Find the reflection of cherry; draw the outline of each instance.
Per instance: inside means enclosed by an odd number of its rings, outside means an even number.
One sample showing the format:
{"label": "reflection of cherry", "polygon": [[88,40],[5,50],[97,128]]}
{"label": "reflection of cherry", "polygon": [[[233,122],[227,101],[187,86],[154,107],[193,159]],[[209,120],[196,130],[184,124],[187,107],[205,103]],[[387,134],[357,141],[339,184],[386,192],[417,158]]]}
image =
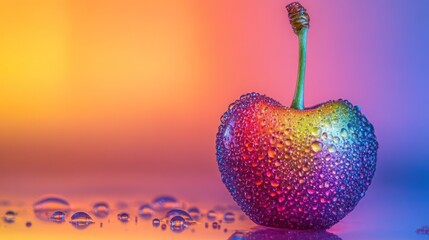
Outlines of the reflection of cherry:
{"label": "reflection of cherry", "polygon": [[298,240],[296,239],[303,240],[341,240],[341,238],[334,234],[327,232],[323,230],[288,230],[267,228],[263,227],[259,227],[252,230],[248,232],[244,232],[238,231],[229,237],[228,240],[274,240],[272,239],[279,240]]}
{"label": "reflection of cherry", "polygon": [[310,108],[304,108],[304,80],[307,34],[309,26],[309,17],[305,9],[298,3],[293,3],[287,6],[291,23],[300,43],[300,61],[296,91],[291,108],[286,108],[276,101],[266,96],[254,93],[244,95],[230,106],[227,112],[222,116],[217,138],[217,158],[220,171],[224,182],[234,199],[245,213],[256,223],[261,225],[294,229],[325,229],[335,224],[353,210],[369,186],[375,171],[377,143],[373,127],[359,109],[345,100],[329,101]]}

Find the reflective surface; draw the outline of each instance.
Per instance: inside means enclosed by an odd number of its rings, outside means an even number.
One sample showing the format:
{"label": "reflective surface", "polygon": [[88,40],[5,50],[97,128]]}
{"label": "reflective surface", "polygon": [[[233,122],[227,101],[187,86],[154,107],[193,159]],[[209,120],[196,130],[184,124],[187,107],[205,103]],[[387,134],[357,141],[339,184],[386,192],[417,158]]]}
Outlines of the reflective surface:
{"label": "reflective surface", "polygon": [[[166,222],[165,211],[154,211],[153,218],[147,219],[139,216],[140,199],[150,203],[154,196],[138,196],[122,198],[115,196],[101,198],[97,196],[92,197],[84,196],[65,196],[70,203],[71,212],[87,211],[91,217],[93,217],[90,211],[96,199],[101,199],[110,205],[112,214],[102,219],[94,218],[94,224],[87,225],[84,229],[76,229],[70,222],[71,215],[66,217],[66,222],[59,224],[43,221],[32,210],[33,200],[29,197],[1,198],[0,211],[3,215],[12,210],[16,215],[13,224],[1,219],[0,224],[0,239],[74,239],[78,237],[82,239],[104,239],[133,238],[170,239],[208,239],[235,240],[302,239],[306,240],[349,239],[355,240],[368,239],[428,239],[429,235],[422,231],[417,232],[418,229],[425,229],[424,226],[429,225],[429,193],[426,182],[422,180],[421,184],[407,185],[401,184],[401,177],[396,180],[391,180],[397,187],[389,187],[376,181],[354,211],[336,225],[326,231],[295,231],[269,228],[257,226],[246,217],[234,204],[231,199],[225,199],[224,202],[214,201],[188,202],[181,198],[177,198],[180,204],[186,207],[198,207],[201,213],[200,219],[194,224],[180,226]],[[115,217],[122,212],[129,212],[129,222],[123,223]],[[235,221],[226,221],[222,218],[226,215],[230,217],[230,213],[235,214]],[[206,214],[216,208],[216,220]],[[152,224],[154,218],[160,218],[160,223]]]}

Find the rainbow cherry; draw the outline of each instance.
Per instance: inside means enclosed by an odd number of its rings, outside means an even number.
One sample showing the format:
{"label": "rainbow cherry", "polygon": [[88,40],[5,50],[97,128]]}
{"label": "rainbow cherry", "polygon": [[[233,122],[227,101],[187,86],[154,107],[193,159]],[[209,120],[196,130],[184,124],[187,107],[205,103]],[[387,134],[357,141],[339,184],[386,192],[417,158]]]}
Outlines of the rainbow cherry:
{"label": "rainbow cherry", "polygon": [[290,109],[268,97],[254,92],[242,96],[230,105],[228,110],[222,117],[216,140],[217,160],[222,179],[234,199],[245,213],[257,224],[273,227],[296,229],[327,229],[339,221],[352,211],[362,197],[369,186],[375,171],[378,145],[373,126],[360,111],[359,107],[354,106],[346,100],[329,101],[310,108],[304,108],[303,100],[307,34],[309,26],[309,17],[306,11],[300,4],[295,2],[286,6],[292,27],[299,38],[300,50],[298,77],[294,99]]}

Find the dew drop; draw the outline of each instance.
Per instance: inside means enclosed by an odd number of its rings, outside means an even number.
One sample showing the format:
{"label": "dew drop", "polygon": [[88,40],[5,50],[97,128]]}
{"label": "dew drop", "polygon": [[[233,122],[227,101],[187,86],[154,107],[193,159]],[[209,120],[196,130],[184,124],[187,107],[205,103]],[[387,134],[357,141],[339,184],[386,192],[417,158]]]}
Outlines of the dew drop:
{"label": "dew drop", "polygon": [[331,154],[332,153],[336,152],[335,148],[332,144],[331,146],[329,146],[328,150]]}
{"label": "dew drop", "polygon": [[307,189],[307,192],[310,194],[314,194],[315,191],[312,189]]}
{"label": "dew drop", "polygon": [[322,149],[323,145],[322,143],[318,141],[314,141],[313,143],[312,141],[311,147],[314,152],[318,152]]}
{"label": "dew drop", "polygon": [[95,216],[99,218],[104,218],[108,216],[109,214],[109,205],[105,202],[98,202],[93,205],[92,211],[94,215]]}
{"label": "dew drop", "polygon": [[33,204],[33,210],[37,218],[38,218],[43,221],[50,221],[50,216],[56,211],[61,211],[65,213],[66,214],[68,214],[70,210],[70,205],[67,201],[62,198],[58,197],[45,197]]}
{"label": "dew drop", "polygon": [[323,132],[322,135],[322,139],[325,140],[326,140],[328,136],[326,132]]}
{"label": "dew drop", "polygon": [[28,221],[27,220],[26,224],[25,224],[27,228],[31,227],[32,226],[32,222]]}
{"label": "dew drop", "polygon": [[50,221],[53,222],[57,223],[61,223],[65,222],[65,218],[66,214],[62,211],[55,211],[49,218]]}
{"label": "dew drop", "polygon": [[345,139],[349,138],[348,137],[348,131],[344,128],[342,128],[341,131],[341,136]]}
{"label": "dew drop", "polygon": [[235,214],[232,212],[226,212],[223,217],[224,221],[227,223],[231,223],[235,221]]}
{"label": "dew drop", "polygon": [[278,187],[279,186],[279,182],[277,180],[273,179],[274,180],[270,180],[272,181],[270,182],[272,187]]}
{"label": "dew drop", "polygon": [[128,213],[124,212],[121,212],[123,213],[119,213],[117,216],[117,218],[120,222],[124,223],[128,223],[130,219],[130,215]]}
{"label": "dew drop", "polygon": [[76,228],[79,229],[84,229],[88,227],[90,225],[94,223],[94,222],[90,215],[84,212],[75,212],[71,217],[70,223]]}
{"label": "dew drop", "polygon": [[15,221],[15,220],[17,213],[13,211],[7,211],[4,216],[4,218],[3,218],[6,223],[14,223]]}
{"label": "dew drop", "polygon": [[272,158],[274,158],[276,156],[276,152],[275,149],[270,149],[268,152],[268,156]]}
{"label": "dew drop", "polygon": [[139,211],[139,216],[144,219],[148,220],[148,219],[152,218],[154,211],[154,210],[151,205],[147,204],[144,204],[140,206]]}
{"label": "dew drop", "polygon": [[317,127],[312,127],[311,130],[311,134],[315,136],[317,136],[319,133],[320,129]]}

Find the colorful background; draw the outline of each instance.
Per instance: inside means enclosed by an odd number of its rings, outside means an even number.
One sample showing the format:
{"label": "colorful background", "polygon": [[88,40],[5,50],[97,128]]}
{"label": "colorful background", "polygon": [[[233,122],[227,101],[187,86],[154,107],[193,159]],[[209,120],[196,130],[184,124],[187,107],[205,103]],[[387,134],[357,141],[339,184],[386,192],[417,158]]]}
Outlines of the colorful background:
{"label": "colorful background", "polygon": [[[288,22],[285,6],[290,1],[195,1],[189,0],[161,1],[2,1],[0,11],[0,197],[38,196],[46,193],[69,194],[151,194],[168,193],[191,199],[231,200],[220,179],[215,158],[215,137],[220,117],[230,103],[246,92],[255,91],[266,94],[286,105],[291,103],[296,79],[298,51],[297,40]],[[403,196],[411,189],[419,194],[407,200],[411,206],[414,201],[423,201],[429,194],[429,154],[427,150],[429,135],[429,44],[429,1],[370,0],[356,1],[316,1],[302,0],[302,4],[308,9],[311,19],[308,46],[308,59],[306,85],[306,107],[332,99],[344,98],[359,106],[375,127],[380,144],[378,165],[374,183],[368,194],[383,188],[404,189]]]}

